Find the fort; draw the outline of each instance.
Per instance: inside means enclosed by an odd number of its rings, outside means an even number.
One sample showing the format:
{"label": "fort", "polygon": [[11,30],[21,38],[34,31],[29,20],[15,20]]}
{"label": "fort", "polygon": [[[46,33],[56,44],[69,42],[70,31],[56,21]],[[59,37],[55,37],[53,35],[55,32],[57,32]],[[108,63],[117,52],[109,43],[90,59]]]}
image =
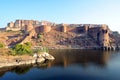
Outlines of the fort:
{"label": "fort", "polygon": [[[57,24],[50,22],[46,21],[42,21],[30,20],[16,20],[15,22],[11,22],[7,24],[6,31],[10,30],[13,31],[20,31],[20,30],[24,32],[24,37],[20,39],[20,41],[18,42],[24,43],[30,41],[38,37],[36,36],[42,33],[43,33],[44,38],[46,37],[48,40],[48,37],[44,35],[49,35],[49,38],[55,38],[50,41],[47,41],[45,38],[46,42],[50,43],[50,47],[53,47],[52,44],[55,46],[59,45],[59,49],[61,45],[62,46],[65,46],[73,48],[74,45],[76,49],[77,48],[84,47],[89,48],[100,48],[106,50],[117,49],[115,48],[120,46],[118,45],[116,45],[115,39],[112,37],[113,35],[112,31],[109,29],[108,25],[104,24]],[[44,44],[43,43],[45,43],[45,40],[42,44],[48,47],[48,45]],[[62,36],[62,38],[58,38],[61,36]],[[52,40],[55,41],[53,42],[52,41]],[[91,42],[89,41],[90,39],[91,41]],[[66,34],[66,38],[65,36]],[[59,36],[56,36],[57,35]]]}

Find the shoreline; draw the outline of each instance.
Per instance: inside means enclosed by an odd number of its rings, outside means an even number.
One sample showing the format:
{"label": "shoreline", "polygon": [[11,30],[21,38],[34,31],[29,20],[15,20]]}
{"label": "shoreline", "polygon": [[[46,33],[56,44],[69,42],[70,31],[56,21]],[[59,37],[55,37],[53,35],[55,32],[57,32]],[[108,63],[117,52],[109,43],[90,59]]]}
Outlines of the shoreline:
{"label": "shoreline", "polygon": [[[44,63],[46,60],[54,60],[55,58],[51,55],[46,52],[43,52],[37,55],[35,54],[32,56],[27,55],[25,56],[12,56],[12,57],[8,55],[7,57],[6,55],[4,56],[1,55],[0,66],[0,68],[7,67],[15,66],[26,65],[39,63],[40,64]],[[116,51],[114,50],[109,50],[97,49],[96,47],[96,49],[92,47],[93,48],[63,48],[69,50],[70,49],[74,49],[79,50],[77,49],[82,50],[94,50],[109,51]],[[53,49],[60,50],[64,50],[61,48],[49,48],[49,50],[55,50]]]}
{"label": "shoreline", "polygon": [[95,50],[108,51],[113,51],[120,50],[120,47],[116,48],[118,47],[93,47],[87,48],[84,47],[80,48],[47,48],[51,50],[58,49],[56,50],[61,49],[59,50],[66,49],[73,49],[86,50]]}
{"label": "shoreline", "polygon": [[[10,57],[9,55],[8,59],[3,59],[5,60],[0,61],[0,68],[7,67],[18,66],[23,65],[34,64],[38,63],[41,64],[45,62],[46,60],[50,60],[51,61],[55,59],[53,56],[45,52],[41,52],[43,53],[36,55],[38,56],[23,56],[25,57],[21,56],[14,56]],[[27,57],[27,58],[26,59],[26,57]]]}

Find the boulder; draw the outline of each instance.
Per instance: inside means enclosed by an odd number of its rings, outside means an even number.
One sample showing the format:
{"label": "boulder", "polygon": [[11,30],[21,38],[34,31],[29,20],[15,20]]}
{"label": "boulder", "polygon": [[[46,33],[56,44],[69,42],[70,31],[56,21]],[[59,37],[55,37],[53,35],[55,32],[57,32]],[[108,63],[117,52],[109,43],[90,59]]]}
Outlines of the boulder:
{"label": "boulder", "polygon": [[45,60],[45,58],[41,57],[40,57],[36,59],[36,63],[43,63]]}
{"label": "boulder", "polygon": [[48,60],[54,60],[55,58],[51,55],[46,52],[41,52],[43,53],[39,54],[39,57],[42,57]]}

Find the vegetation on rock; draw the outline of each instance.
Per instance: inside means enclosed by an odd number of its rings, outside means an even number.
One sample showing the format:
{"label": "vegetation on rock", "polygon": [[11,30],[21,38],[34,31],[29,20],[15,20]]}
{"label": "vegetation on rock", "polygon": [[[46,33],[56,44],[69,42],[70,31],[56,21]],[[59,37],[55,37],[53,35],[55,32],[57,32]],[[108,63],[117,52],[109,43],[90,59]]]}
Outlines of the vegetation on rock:
{"label": "vegetation on rock", "polygon": [[37,49],[33,50],[34,53],[38,53],[38,54],[42,52],[49,52],[48,48],[44,47],[41,49]]}
{"label": "vegetation on rock", "polygon": [[50,51],[47,49],[49,48],[43,47],[40,49],[34,49],[30,48],[32,47],[32,44],[29,42],[22,44],[18,44],[13,48],[10,50],[9,49],[9,54],[12,55],[25,55],[23,54],[33,55],[33,53],[37,53],[46,52]]}
{"label": "vegetation on rock", "polygon": [[31,43],[28,42],[24,44],[18,44],[13,48],[11,53],[14,55],[18,55],[29,54],[31,55],[32,54]]}
{"label": "vegetation on rock", "polygon": [[0,42],[0,48],[3,48],[5,46],[4,43]]}

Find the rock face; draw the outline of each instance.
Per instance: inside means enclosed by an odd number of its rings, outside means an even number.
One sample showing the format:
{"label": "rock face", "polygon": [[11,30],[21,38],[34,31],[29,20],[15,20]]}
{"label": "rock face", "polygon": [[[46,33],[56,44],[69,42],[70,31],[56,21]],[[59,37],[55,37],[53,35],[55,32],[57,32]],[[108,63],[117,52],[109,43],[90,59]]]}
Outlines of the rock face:
{"label": "rock face", "polygon": [[51,55],[46,52],[43,52],[37,56],[41,57],[39,58],[43,57],[45,59],[50,60],[54,60],[55,58]]}
{"label": "rock face", "polygon": [[[41,22],[33,20],[16,20],[14,24],[13,22],[8,23],[8,27],[6,27],[6,30],[13,30],[15,31],[20,30],[24,30],[25,33],[23,34],[25,35],[23,39],[22,38],[21,43],[24,43],[32,40],[33,37],[38,37],[36,36],[42,33],[46,34],[46,36],[49,35],[49,38],[53,36],[55,37],[52,37],[56,39],[57,40],[53,40],[54,42],[53,41],[52,43],[52,38],[51,41],[48,41],[50,39],[44,40],[47,42],[45,42],[41,44],[45,44],[45,45],[50,43],[51,44],[55,43],[55,45],[54,46],[59,44],[59,46],[64,45],[68,46],[69,44],[72,48],[72,46],[87,47],[85,46],[89,47],[93,46],[106,47],[110,47],[116,44],[115,41],[119,42],[119,40],[115,39],[114,40],[114,35],[112,35],[110,30],[106,24],[57,24],[46,21],[41,21]],[[91,40],[92,43],[91,44],[89,40]],[[59,35],[60,34],[62,35]]]}

